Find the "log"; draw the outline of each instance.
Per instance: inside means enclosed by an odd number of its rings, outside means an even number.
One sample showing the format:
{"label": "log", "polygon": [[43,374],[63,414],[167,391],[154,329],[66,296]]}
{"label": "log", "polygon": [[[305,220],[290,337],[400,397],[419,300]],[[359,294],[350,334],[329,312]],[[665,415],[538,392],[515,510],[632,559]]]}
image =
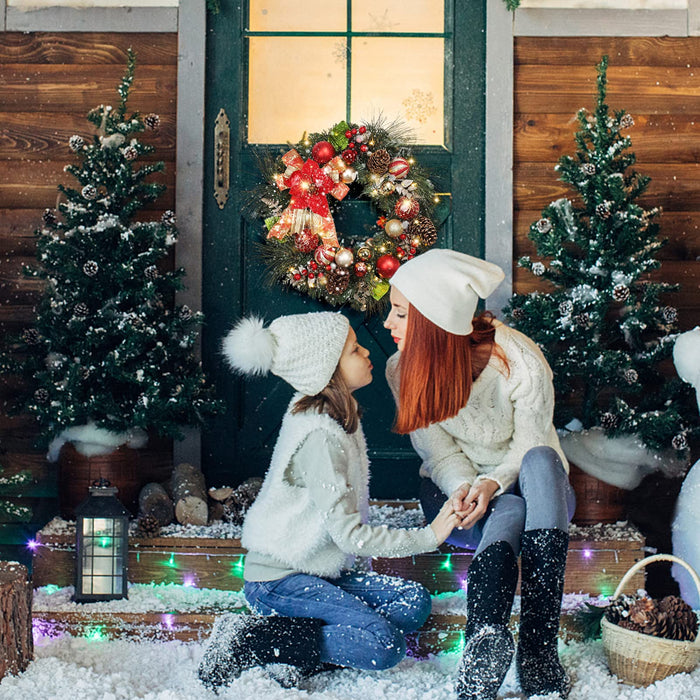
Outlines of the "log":
{"label": "log", "polygon": [[4,562],[0,563],[0,681],[5,675],[23,672],[33,658],[32,615],[32,592],[26,567],[16,562]]}
{"label": "log", "polygon": [[204,475],[198,468],[185,462],[174,467],[171,479],[171,489],[175,506],[175,515],[178,522],[187,525],[206,525],[208,520],[208,511],[207,496]]}
{"label": "log", "polygon": [[160,484],[155,482],[150,482],[143,486],[139,494],[139,511],[141,515],[151,515],[158,521],[159,525],[164,526],[170,524],[174,518],[174,506],[164,487]]}

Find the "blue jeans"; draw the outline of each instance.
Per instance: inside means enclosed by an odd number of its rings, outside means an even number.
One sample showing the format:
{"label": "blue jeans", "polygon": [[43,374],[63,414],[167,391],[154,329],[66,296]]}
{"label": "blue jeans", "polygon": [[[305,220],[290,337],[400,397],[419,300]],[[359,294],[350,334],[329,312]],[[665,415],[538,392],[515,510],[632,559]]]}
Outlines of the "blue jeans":
{"label": "blue jeans", "polygon": [[[566,531],[575,509],[575,496],[557,452],[548,446],[541,446],[530,449],[523,458],[518,480],[509,491],[493,499],[489,505],[485,515],[468,530],[454,529],[447,542],[458,547],[475,550],[477,555],[495,541],[507,541],[517,556],[520,550],[520,539],[523,531],[555,528]],[[447,497],[430,479],[422,479],[420,490],[420,499],[427,522],[432,521]]]}
{"label": "blue jeans", "polygon": [[293,574],[277,580],[257,582],[246,581],[244,590],[246,598],[253,609],[264,615],[276,613],[291,617],[307,617],[321,619],[326,623],[321,630],[320,653],[322,662],[368,670],[378,670],[390,668],[404,658],[406,649],[403,633],[416,630],[423,625],[431,611],[431,596],[421,584],[399,578],[373,573],[344,572],[338,578],[326,579],[305,574]]}

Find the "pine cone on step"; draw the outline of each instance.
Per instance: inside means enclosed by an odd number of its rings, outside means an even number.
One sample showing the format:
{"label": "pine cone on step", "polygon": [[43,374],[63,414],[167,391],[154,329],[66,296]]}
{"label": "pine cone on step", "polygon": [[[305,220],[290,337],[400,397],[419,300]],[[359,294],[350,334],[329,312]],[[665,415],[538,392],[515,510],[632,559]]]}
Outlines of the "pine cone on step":
{"label": "pine cone on step", "polygon": [[135,532],[135,536],[141,538],[152,538],[157,536],[160,534],[161,526],[158,520],[155,516],[148,514],[144,514],[139,517],[137,523],[137,527]]}
{"label": "pine cone on step", "polygon": [[367,162],[367,169],[372,173],[380,176],[385,174],[388,170],[389,165],[391,161],[391,155],[384,149],[378,149],[372,153]]}
{"label": "pine cone on step", "polygon": [[696,639],[698,631],[698,620],[696,615],[692,608],[684,601],[679,597],[671,595],[661,599],[658,603],[658,608],[667,617],[666,633],[657,635],[676,640],[693,641]]}
{"label": "pine cone on step", "polygon": [[248,479],[238,486],[228,498],[223,502],[223,520],[237,525],[242,525],[246,513],[256,498],[262,485],[262,479],[258,477],[253,477]]}

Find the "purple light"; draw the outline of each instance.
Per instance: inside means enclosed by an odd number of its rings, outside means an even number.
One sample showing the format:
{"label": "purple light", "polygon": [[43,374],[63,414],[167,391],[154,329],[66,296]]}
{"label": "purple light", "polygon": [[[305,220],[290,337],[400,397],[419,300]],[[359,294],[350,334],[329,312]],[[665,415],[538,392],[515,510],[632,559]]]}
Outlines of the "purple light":
{"label": "purple light", "polygon": [[33,539],[30,539],[27,543],[26,545],[28,549],[30,549],[33,553],[38,548],[40,543]]}
{"label": "purple light", "polygon": [[592,551],[589,549],[584,549],[583,552],[583,557],[587,559],[590,559],[592,556]]}
{"label": "purple light", "polygon": [[165,614],[161,616],[162,624],[169,630],[173,630],[175,626],[172,614]]}
{"label": "purple light", "polygon": [[186,574],[183,578],[183,585],[186,587],[196,587],[196,584],[195,579],[193,574]]}

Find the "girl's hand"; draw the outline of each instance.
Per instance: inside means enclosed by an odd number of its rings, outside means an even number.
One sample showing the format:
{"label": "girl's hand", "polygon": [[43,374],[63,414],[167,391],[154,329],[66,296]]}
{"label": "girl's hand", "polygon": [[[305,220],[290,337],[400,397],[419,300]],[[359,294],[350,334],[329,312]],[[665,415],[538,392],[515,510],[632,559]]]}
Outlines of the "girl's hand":
{"label": "girl's hand", "polygon": [[484,479],[471,487],[468,493],[464,499],[467,509],[465,514],[459,513],[461,520],[460,527],[463,529],[469,529],[484,515],[491,499],[493,495],[499,488],[499,484],[495,481],[491,479]]}
{"label": "girl's hand", "polygon": [[438,545],[442,544],[447,538],[455,527],[459,525],[461,518],[454,512],[451,498],[448,498],[437,515],[430,525],[436,537]]}

